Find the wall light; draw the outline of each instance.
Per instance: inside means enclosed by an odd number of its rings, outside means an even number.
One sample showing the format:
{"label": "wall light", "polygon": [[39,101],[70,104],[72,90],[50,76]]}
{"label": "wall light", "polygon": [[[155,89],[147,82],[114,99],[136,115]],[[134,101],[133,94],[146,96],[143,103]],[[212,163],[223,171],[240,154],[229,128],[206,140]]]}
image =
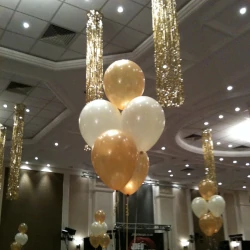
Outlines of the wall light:
{"label": "wall light", "polygon": [[188,249],[189,243],[189,241],[185,240],[181,240],[181,245],[183,248],[184,249]]}
{"label": "wall light", "polygon": [[231,245],[234,249],[238,249],[238,248],[240,245],[240,243],[236,241],[233,241],[232,240]]}
{"label": "wall light", "polygon": [[20,168],[20,169],[25,170],[31,170],[31,168],[25,165],[22,165]]}
{"label": "wall light", "polygon": [[249,118],[244,121],[236,125],[229,129],[229,134],[235,139],[242,140],[248,142],[250,141],[250,129],[249,131],[250,124],[250,120]]}
{"label": "wall light", "polygon": [[74,240],[75,246],[76,244],[76,249],[80,249],[81,247],[81,245],[83,242],[82,238],[78,237],[75,237]]}
{"label": "wall light", "polygon": [[44,168],[40,171],[45,172],[52,172],[52,170],[48,168],[44,167],[46,168]]}

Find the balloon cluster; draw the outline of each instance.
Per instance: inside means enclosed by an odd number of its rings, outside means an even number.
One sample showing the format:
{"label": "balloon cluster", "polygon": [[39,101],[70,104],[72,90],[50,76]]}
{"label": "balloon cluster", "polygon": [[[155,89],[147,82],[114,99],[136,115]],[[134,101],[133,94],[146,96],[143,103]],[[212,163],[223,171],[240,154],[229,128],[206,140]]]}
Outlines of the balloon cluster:
{"label": "balloon cluster", "polygon": [[205,235],[210,236],[211,236],[219,231],[223,224],[223,222],[221,216],[223,213],[225,209],[225,201],[222,196],[218,195],[216,195],[217,191],[217,184],[212,181],[208,179],[204,180],[202,180],[199,185],[199,189],[200,195],[203,197],[198,197],[193,200],[192,203],[192,209],[194,213],[199,219],[199,224],[202,231]]}
{"label": "balloon cluster", "polygon": [[102,210],[98,210],[95,214],[95,222],[92,223],[90,231],[91,231],[91,234],[89,239],[92,246],[96,249],[99,245],[104,249],[108,246],[110,242],[110,238],[108,234],[107,233],[107,225],[105,222],[105,212]]}
{"label": "balloon cluster", "polygon": [[21,250],[22,246],[23,246],[27,243],[28,239],[28,238],[27,234],[26,234],[28,230],[28,226],[24,223],[23,223],[19,225],[18,230],[20,232],[16,234],[15,238],[15,242],[12,243],[10,247],[11,249],[12,250]]}
{"label": "balloon cluster", "polygon": [[[146,151],[153,147],[160,137],[165,127],[165,117],[164,112],[160,104],[155,100],[146,96],[140,96],[144,93],[145,81],[144,74],[139,66],[133,62],[128,60],[119,60],[110,65],[106,71],[104,77],[104,90],[107,97],[110,101],[102,100],[95,100],[86,104],[81,113],[79,119],[79,125],[82,136],[89,146],[92,147],[91,157],[93,166],[97,174],[106,185],[114,190],[118,190],[129,196],[137,191],[147,176],[149,167],[149,161]],[[124,111],[121,114],[119,109]]]}

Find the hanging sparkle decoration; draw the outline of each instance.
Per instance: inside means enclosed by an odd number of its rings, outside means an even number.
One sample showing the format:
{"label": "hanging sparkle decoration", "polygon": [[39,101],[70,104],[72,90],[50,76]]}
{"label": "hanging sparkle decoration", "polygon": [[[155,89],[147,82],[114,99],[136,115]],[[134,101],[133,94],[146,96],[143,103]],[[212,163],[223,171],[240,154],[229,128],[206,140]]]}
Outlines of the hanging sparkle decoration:
{"label": "hanging sparkle decoration", "polygon": [[4,150],[6,138],[6,134],[7,128],[5,127],[1,124],[0,125],[0,190],[2,189],[3,175],[3,171],[4,165],[3,167],[4,157]]}
{"label": "hanging sparkle decoration", "polygon": [[16,104],[15,107],[14,121],[12,137],[11,159],[10,160],[10,170],[8,182],[7,197],[7,199],[11,200],[15,200],[18,199],[19,193],[19,183],[20,169],[22,153],[23,135],[24,125],[24,121],[25,105],[23,104]]}
{"label": "hanging sparkle decoration", "polygon": [[86,31],[87,35],[87,42],[86,65],[86,103],[98,99],[102,99],[104,95],[103,86],[103,27],[102,16],[99,12],[94,10],[90,10],[88,14],[88,18]]}
{"label": "hanging sparkle decoration", "polygon": [[156,80],[156,87],[157,99],[160,104],[164,107],[178,107],[183,104],[184,100],[184,94],[183,81],[181,73],[180,45],[180,39],[178,29],[176,9],[176,5],[175,0],[152,0],[152,12],[153,28],[154,40],[155,58]]}
{"label": "hanging sparkle decoration", "polygon": [[211,129],[205,129],[202,134],[202,145],[203,149],[204,157],[205,168],[207,169],[207,179],[208,179],[215,182],[216,184],[216,174],[214,157],[213,148],[213,143],[211,133]]}

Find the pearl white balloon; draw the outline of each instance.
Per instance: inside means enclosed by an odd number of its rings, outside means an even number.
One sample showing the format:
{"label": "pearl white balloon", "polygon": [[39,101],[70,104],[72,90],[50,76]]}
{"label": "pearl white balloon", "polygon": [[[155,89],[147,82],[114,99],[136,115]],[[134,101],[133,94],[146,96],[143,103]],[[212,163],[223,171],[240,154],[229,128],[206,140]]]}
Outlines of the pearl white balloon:
{"label": "pearl white balloon", "polygon": [[160,137],[164,129],[165,125],[165,115],[163,110],[161,106],[157,101],[150,97],[144,96],[134,98],[131,102],[129,102],[127,106],[122,113],[122,130],[131,136],[134,140],[136,144],[138,151],[148,151],[152,147],[153,147]]}
{"label": "pearl white balloon", "polygon": [[220,217],[223,213],[225,209],[225,205],[226,205],[225,201],[223,197],[219,195],[216,195],[212,196],[208,202],[208,208],[212,214],[216,217]]}
{"label": "pearl white balloon", "polygon": [[101,224],[101,234],[103,234],[107,232],[108,227],[106,223],[104,222],[102,223]]}
{"label": "pearl white balloon", "polygon": [[208,205],[207,201],[203,198],[202,197],[199,197],[195,198],[192,202],[192,209],[195,215],[199,218],[208,212]]}
{"label": "pearl white balloon", "polygon": [[23,246],[24,245],[26,244],[28,240],[28,236],[26,234],[18,233],[17,235],[16,233],[15,240],[16,242]]}
{"label": "pearl white balloon", "polygon": [[97,222],[93,222],[90,228],[91,231],[94,236],[97,236],[102,234],[103,228],[101,224]]}
{"label": "pearl white balloon", "polygon": [[79,126],[81,134],[84,139],[88,145],[92,147],[94,143],[98,136],[99,136],[103,133],[108,130],[115,129],[121,130],[121,115],[118,109],[111,103],[105,100],[95,100],[86,104],[82,111],[79,118]]}

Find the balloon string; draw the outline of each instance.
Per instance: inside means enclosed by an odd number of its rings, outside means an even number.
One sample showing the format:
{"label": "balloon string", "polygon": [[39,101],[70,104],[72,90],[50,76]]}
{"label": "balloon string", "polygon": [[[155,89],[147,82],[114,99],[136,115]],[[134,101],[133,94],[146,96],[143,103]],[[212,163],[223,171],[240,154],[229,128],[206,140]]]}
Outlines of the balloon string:
{"label": "balloon string", "polygon": [[128,250],[128,224],[129,210],[128,204],[129,202],[129,197],[127,194],[126,199],[126,250]]}
{"label": "balloon string", "polygon": [[135,226],[134,239],[134,243],[136,243],[136,236],[137,230],[136,232],[137,226],[137,204],[138,196],[138,192],[136,192],[136,208],[135,221]]}
{"label": "balloon string", "polygon": [[119,206],[119,192],[118,191],[114,191],[116,192],[115,202],[114,209],[114,215],[116,216],[117,214],[117,218],[119,216],[119,212],[118,208],[119,210],[118,204]]}

